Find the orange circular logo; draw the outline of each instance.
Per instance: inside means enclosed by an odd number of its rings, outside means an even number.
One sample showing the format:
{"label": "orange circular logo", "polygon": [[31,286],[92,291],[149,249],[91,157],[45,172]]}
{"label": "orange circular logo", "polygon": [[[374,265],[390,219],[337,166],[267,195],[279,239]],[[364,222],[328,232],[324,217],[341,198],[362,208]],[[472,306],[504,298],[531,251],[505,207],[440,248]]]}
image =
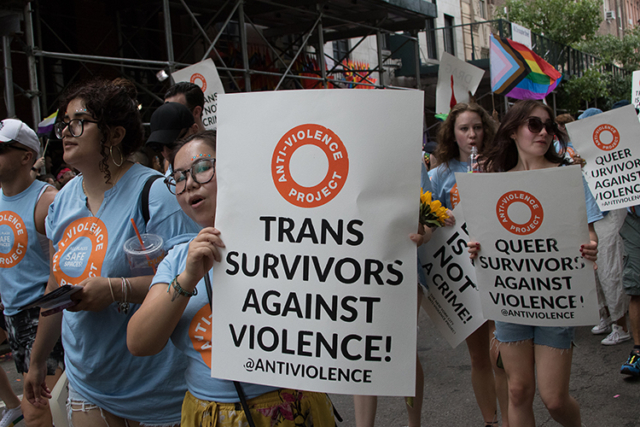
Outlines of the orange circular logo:
{"label": "orange circular logo", "polygon": [[58,244],[58,248],[52,259],[52,268],[54,276],[60,286],[67,284],[76,285],[88,278],[100,276],[108,244],[108,236],[105,224],[99,218],[83,218],[73,221],[65,230],[62,238]]}
{"label": "orange circular logo", "polygon": [[194,73],[190,78],[190,82],[196,84],[196,81],[200,80],[201,82],[201,88],[202,92],[206,92],[207,84],[206,80],[202,74],[198,73]]}
{"label": "orange circular logo", "polygon": [[11,211],[4,211],[0,213],[0,268],[10,268],[16,265],[23,259],[26,254],[28,239],[28,235],[23,220],[15,213]]}
{"label": "orange circular logo", "polygon": [[452,210],[457,206],[460,201],[460,198],[457,183],[455,183],[450,192],[450,202],[451,208]]}
{"label": "orange circular logo", "polygon": [[[596,146],[600,149],[606,151],[610,151],[616,148],[620,141],[620,135],[618,130],[614,126],[607,124],[600,124],[594,131],[593,136],[593,140]],[[611,142],[607,144],[603,143],[601,139],[601,134],[605,132],[609,132],[613,138]]]}
{"label": "orange circular logo", "polygon": [[[532,233],[538,229],[543,221],[544,215],[542,206],[536,197],[526,192],[517,190],[508,192],[501,196],[497,204],[496,209],[497,216],[502,226],[511,233],[519,235],[527,235]],[[522,203],[529,208],[531,215],[530,219],[526,223],[518,224],[511,220],[508,211],[510,206],[515,203]]]}
{"label": "orange circular logo", "polygon": [[[304,124],[289,130],[279,141],[274,151],[271,166],[272,175],[275,186],[282,197],[293,205],[304,208],[312,208],[321,206],[332,200],[342,189],[346,181],[349,169],[349,163],[347,151],[341,139],[331,130],[316,124]],[[315,186],[307,187],[298,184],[293,178],[290,171],[290,159],[297,149],[305,145],[313,145],[319,147],[325,153],[329,165],[327,173],[323,180]]]}
{"label": "orange circular logo", "polygon": [[211,352],[212,326],[212,314],[211,307],[208,303],[198,311],[191,321],[189,328],[189,337],[193,345],[194,350],[199,352],[205,364],[211,369],[211,361],[212,357]]}

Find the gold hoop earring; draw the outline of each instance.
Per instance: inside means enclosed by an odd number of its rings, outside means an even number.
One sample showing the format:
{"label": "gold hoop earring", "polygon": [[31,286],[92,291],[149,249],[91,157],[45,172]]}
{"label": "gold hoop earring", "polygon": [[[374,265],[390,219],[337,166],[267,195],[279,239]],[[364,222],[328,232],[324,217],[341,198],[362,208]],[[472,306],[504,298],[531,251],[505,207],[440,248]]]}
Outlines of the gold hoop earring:
{"label": "gold hoop earring", "polygon": [[113,146],[110,146],[110,155],[114,163],[117,167],[121,167],[122,166],[124,162],[124,158],[121,150],[119,148],[121,160],[120,163],[115,162],[115,159],[113,155]]}

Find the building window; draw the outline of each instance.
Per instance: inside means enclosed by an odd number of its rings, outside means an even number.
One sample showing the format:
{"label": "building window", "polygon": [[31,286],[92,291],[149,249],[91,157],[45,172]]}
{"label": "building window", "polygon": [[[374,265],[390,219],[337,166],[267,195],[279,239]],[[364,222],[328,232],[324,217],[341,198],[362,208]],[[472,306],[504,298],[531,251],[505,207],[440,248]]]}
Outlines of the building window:
{"label": "building window", "polygon": [[453,29],[454,22],[454,18],[451,16],[445,14],[444,16],[445,28],[443,29],[444,37],[444,48],[445,52],[455,56],[454,41],[454,27]]}
{"label": "building window", "polygon": [[434,19],[430,18],[426,20],[426,29],[425,27],[426,40],[427,54],[429,59],[437,59],[436,35],[434,30],[435,26]]}
{"label": "building window", "polygon": [[487,16],[486,11],[486,1],[484,0],[479,0],[479,13],[481,18],[486,19]]}
{"label": "building window", "polygon": [[348,38],[343,40],[338,40],[333,42],[333,55],[336,62],[349,59],[349,54],[348,56],[349,48],[349,42]]}

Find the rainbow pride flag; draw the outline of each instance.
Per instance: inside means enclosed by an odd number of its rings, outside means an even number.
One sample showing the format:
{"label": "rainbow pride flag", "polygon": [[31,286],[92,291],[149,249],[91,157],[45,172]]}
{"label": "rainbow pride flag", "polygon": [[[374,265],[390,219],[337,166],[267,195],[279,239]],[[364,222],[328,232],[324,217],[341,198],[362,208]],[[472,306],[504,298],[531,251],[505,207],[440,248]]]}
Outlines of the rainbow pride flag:
{"label": "rainbow pride flag", "polygon": [[562,79],[562,74],[542,58],[525,46],[512,40],[491,35],[490,40],[490,67],[492,92],[516,99],[534,99],[541,100],[554,90]]}

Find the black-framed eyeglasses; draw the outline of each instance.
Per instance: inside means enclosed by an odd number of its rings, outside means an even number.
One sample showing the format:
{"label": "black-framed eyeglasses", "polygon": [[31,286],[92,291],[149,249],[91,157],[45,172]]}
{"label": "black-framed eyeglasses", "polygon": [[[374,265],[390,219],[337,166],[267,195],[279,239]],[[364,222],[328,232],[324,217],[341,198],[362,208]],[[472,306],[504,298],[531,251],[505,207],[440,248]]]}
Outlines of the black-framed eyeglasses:
{"label": "black-framed eyeglasses", "polygon": [[10,141],[6,143],[0,143],[0,155],[4,154],[12,149],[14,149],[24,151],[28,151],[28,149],[14,145],[12,145],[12,141]]}
{"label": "black-framed eyeglasses", "polygon": [[97,123],[99,122],[86,119],[73,119],[68,122],[63,121],[55,122],[54,129],[55,134],[58,139],[63,139],[63,133],[64,129],[68,127],[70,133],[72,137],[79,137],[83,134],[84,128],[84,123]]}
{"label": "black-framed eyeglasses", "polygon": [[188,170],[177,170],[163,180],[172,194],[179,195],[183,193],[186,189],[187,183],[187,175],[190,174],[193,180],[200,185],[206,184],[212,180],[215,174],[215,158],[202,158],[195,161]]}
{"label": "black-framed eyeglasses", "polygon": [[543,122],[540,118],[535,116],[530,116],[532,117],[528,117],[527,122],[529,131],[535,134],[537,134],[541,132],[544,127],[548,135],[555,135],[558,133],[558,129],[557,125],[554,121],[550,120]]}

